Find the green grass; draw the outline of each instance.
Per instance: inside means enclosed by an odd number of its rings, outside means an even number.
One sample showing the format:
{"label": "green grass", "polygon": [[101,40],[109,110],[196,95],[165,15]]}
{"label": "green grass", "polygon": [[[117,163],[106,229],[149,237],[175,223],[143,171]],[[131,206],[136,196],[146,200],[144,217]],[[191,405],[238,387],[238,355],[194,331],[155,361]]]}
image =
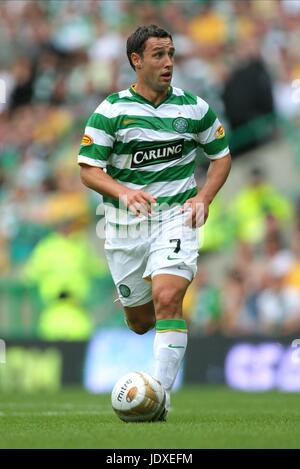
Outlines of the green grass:
{"label": "green grass", "polygon": [[120,421],[111,410],[109,395],[91,395],[79,389],[64,390],[57,394],[41,395],[0,395],[0,448],[105,448],[109,449],[124,448],[284,448],[300,448],[300,394],[286,394],[274,392],[251,394],[231,391],[222,387],[186,387],[172,396],[172,410],[166,423],[127,424]]}

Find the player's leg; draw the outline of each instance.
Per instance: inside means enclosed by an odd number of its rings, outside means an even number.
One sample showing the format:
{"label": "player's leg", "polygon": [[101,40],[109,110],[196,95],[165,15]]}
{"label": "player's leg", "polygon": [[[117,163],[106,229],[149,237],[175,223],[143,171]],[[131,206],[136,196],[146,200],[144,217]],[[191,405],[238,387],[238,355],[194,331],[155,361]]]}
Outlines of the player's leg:
{"label": "player's leg", "polygon": [[167,272],[172,270],[171,269],[164,269],[160,269],[160,273],[154,272],[152,276],[152,291],[156,320],[173,319],[177,318],[182,319],[182,305],[185,294],[191,280],[185,277],[167,273],[162,273],[163,271]]}
{"label": "player's leg", "polygon": [[192,273],[190,279],[178,275],[162,274],[155,275],[155,272],[152,277],[152,291],[156,317],[156,332],[154,342],[155,371],[154,375],[162,384],[167,391],[168,401],[170,392],[175,380],[187,346],[187,328],[186,323],[182,316],[182,305],[184,296],[192,278]]}
{"label": "player's leg", "polygon": [[166,213],[162,222],[158,227],[154,227],[150,252],[146,269],[143,275],[144,278],[152,277],[152,295],[156,316],[156,332],[154,342],[155,376],[162,384],[166,390],[168,398],[187,347],[187,328],[186,323],[182,316],[182,304],[185,293],[197,270],[198,239],[196,230],[185,224],[186,220],[179,207],[175,207]]}
{"label": "player's leg", "polygon": [[138,334],[143,334],[154,327],[155,327],[155,321],[156,323],[154,307],[152,300],[144,305],[128,307],[124,307],[126,318],[126,322],[129,328]]}
{"label": "player's leg", "polygon": [[138,237],[129,238],[127,231],[121,239],[117,238],[120,232],[115,230],[108,225],[109,229],[105,245],[105,251],[111,273],[116,287],[118,291],[118,298],[124,308],[125,314],[125,321],[130,329],[139,334],[143,334],[155,326],[155,314],[152,299],[152,294],[151,281],[144,279],[143,274],[147,263],[149,239],[137,238]]}

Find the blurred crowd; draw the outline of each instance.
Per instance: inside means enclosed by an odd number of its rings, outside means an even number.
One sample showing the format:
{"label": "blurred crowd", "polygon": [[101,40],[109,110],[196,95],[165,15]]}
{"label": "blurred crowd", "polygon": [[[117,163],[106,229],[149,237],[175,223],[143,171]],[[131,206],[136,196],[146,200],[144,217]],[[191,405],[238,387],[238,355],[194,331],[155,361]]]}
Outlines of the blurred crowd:
{"label": "blurred crowd", "polygon": [[300,229],[294,232],[291,244],[284,239],[283,233],[278,230],[268,233],[261,244],[256,246],[244,241],[239,241],[236,248],[234,258],[228,265],[228,269],[224,274],[224,280],[218,284],[209,279],[200,261],[198,273],[187,295],[185,311],[193,332],[202,334],[221,333],[231,336],[238,335],[290,335],[295,331],[300,331]]}
{"label": "blurred crowd", "polygon": [[[187,293],[184,305],[184,312],[191,325],[191,330],[198,333],[207,334],[218,332],[229,335],[249,335],[253,334],[274,335],[288,335],[300,329],[300,202],[293,203],[273,187],[266,179],[262,171],[257,168],[253,168],[245,185],[236,195],[227,213],[223,213],[224,225],[215,216],[204,226],[204,241],[200,252],[198,272]],[[224,249],[227,243],[228,255],[226,261],[226,267],[216,281],[207,271],[205,260],[207,249]],[[226,234],[226,238],[213,237],[214,232]]]}
{"label": "blurred crowd", "polygon": [[[39,246],[55,235],[66,236],[66,231],[81,237],[82,242],[89,242],[92,254],[95,246],[95,210],[99,200],[96,195],[84,189],[79,180],[76,156],[85,121],[101,100],[110,93],[128,87],[134,80],[134,74],[128,63],[125,50],[127,37],[139,25],[156,23],[172,32],[176,51],[173,85],[187,89],[207,100],[224,122],[230,134],[230,144],[234,157],[278,136],[281,119],[299,125],[300,107],[297,91],[300,86],[300,0],[199,0],[177,1],[168,0],[60,1],[2,0],[0,5],[0,252],[0,276],[23,278]],[[279,315],[281,301],[286,302],[292,325],[300,314],[297,304],[299,292],[299,236],[295,222],[284,250],[281,238],[283,226],[297,218],[295,201],[289,201],[268,184],[261,190],[237,195],[230,213],[225,213],[221,201],[216,201],[209,220],[205,253],[236,244],[237,260],[227,274],[222,297],[223,286],[211,287],[216,294],[206,293],[210,282],[201,271],[194,285],[198,285],[190,300],[194,307],[189,311],[191,323],[201,328],[206,316],[199,311],[210,311],[205,302],[212,301],[219,329],[223,327],[233,330],[273,330],[267,319]],[[285,262],[284,274],[277,275],[276,268]],[[297,295],[285,293],[296,288]],[[254,212],[249,211],[249,199],[252,206]],[[262,204],[255,205],[257,196]],[[200,299],[193,303],[198,294]],[[200,295],[207,295],[206,301]]]}

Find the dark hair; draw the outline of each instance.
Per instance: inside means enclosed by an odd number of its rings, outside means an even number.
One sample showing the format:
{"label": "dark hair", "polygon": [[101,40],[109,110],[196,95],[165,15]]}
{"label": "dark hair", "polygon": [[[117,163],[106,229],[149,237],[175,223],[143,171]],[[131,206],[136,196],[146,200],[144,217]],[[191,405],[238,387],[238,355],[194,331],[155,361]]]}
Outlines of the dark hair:
{"label": "dark hair", "polygon": [[135,32],[130,35],[127,40],[127,56],[131,66],[135,71],[135,68],[131,59],[131,54],[134,52],[140,55],[142,55],[145,48],[145,44],[147,40],[151,37],[166,38],[170,38],[172,42],[172,35],[167,31],[157,26],[158,25],[151,24],[150,26],[146,26],[138,27]]}

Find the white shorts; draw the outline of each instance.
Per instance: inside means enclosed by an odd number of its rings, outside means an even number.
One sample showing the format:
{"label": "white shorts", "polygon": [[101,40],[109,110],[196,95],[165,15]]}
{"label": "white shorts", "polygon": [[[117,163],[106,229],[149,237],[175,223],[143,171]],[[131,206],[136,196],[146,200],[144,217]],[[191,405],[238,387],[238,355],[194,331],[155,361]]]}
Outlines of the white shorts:
{"label": "white shorts", "polygon": [[184,277],[191,282],[197,271],[198,241],[198,230],[184,224],[187,214],[180,212],[180,206],[166,212],[160,219],[155,215],[151,220],[144,218],[140,223],[130,226],[117,226],[109,222],[106,223],[106,230],[105,251],[111,273],[119,294],[120,301],[125,306],[131,307],[146,304],[152,300],[152,288],[151,279],[156,275],[164,273]]}

